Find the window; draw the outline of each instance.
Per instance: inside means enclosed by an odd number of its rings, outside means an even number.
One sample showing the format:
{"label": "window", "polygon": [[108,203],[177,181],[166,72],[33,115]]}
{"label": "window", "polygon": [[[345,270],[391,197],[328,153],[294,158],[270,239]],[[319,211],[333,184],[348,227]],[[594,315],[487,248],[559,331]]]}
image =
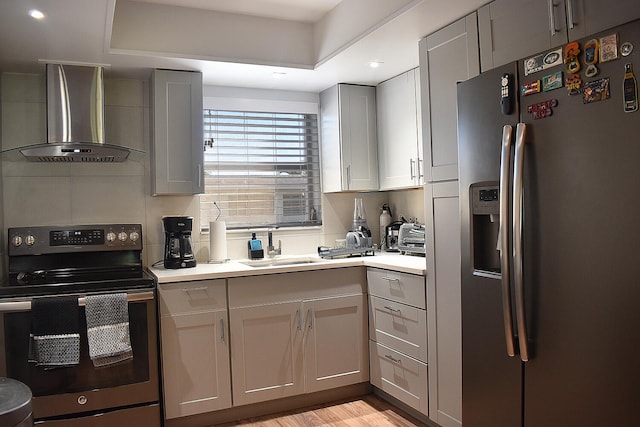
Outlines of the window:
{"label": "window", "polygon": [[226,222],[228,228],[310,226],[321,224],[321,198],[317,114],[310,114],[232,111],[204,109],[205,165],[205,191],[200,200],[202,224],[215,220],[219,213]]}

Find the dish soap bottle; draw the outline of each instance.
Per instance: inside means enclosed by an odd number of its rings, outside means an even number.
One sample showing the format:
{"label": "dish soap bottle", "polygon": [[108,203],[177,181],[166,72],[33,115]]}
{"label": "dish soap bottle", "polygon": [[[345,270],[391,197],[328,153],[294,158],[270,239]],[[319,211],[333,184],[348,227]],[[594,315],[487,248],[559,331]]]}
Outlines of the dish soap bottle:
{"label": "dish soap bottle", "polygon": [[252,233],[252,238],[248,242],[248,251],[249,259],[260,259],[264,258],[264,252],[261,241],[256,238],[256,233]]}

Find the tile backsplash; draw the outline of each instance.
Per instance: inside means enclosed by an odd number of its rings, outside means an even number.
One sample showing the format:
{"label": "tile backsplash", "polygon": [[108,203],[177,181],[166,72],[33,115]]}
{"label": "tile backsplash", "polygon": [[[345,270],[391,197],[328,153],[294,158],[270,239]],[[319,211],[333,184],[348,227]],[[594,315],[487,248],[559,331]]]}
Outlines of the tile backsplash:
{"label": "tile backsplash", "polygon": [[[73,163],[56,164],[3,160],[1,165],[0,198],[2,205],[0,216],[2,242],[6,242],[6,230],[10,227],[33,225],[59,225],[121,222],[142,223],[143,227],[145,264],[149,265],[162,260],[164,234],[161,218],[166,215],[189,215],[195,218],[194,224],[199,224],[199,196],[150,196],[150,171],[151,117],[148,80],[111,78],[105,73],[105,127],[107,143],[140,149],[146,153],[143,160],[109,164]],[[274,241],[282,240],[283,254],[302,254],[315,252],[319,245],[334,245],[335,239],[344,238],[352,222],[354,197],[363,197],[368,223],[376,241],[380,241],[378,220],[382,203],[390,203],[394,216],[417,217],[419,221],[424,222],[423,189],[386,192],[324,194],[323,199],[323,226],[311,229],[274,231]],[[45,82],[43,69],[42,74],[3,73],[0,78],[0,143],[3,150],[45,142],[46,137]],[[230,258],[246,258],[246,240],[252,235],[249,231],[231,231],[227,232],[227,251]],[[198,262],[207,262],[209,258],[209,236],[194,228],[193,239]],[[258,230],[258,237],[266,242],[267,230]],[[0,250],[4,266],[6,262],[3,243]]]}

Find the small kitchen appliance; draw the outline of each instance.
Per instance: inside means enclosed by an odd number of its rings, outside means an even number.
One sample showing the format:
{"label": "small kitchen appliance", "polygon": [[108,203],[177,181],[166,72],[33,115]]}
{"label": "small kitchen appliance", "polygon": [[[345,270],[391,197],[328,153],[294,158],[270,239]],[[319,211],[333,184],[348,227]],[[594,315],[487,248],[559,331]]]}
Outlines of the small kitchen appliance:
{"label": "small kitchen appliance", "polygon": [[400,252],[404,254],[425,254],[425,225],[414,223],[405,223],[400,226],[398,237],[397,247]]}
{"label": "small kitchen appliance", "polygon": [[385,250],[388,252],[399,252],[398,245],[398,240],[399,232],[400,228],[404,222],[402,221],[394,221],[385,227]]}
{"label": "small kitchen appliance", "polygon": [[193,252],[191,236],[193,220],[193,217],[185,216],[165,216],[163,221],[165,232],[164,267],[168,269],[190,268],[196,266],[196,260]]}

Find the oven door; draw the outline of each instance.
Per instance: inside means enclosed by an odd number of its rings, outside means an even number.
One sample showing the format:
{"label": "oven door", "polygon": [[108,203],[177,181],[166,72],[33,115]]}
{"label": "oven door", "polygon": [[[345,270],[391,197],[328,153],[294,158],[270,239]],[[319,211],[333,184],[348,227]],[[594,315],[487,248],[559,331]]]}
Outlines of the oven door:
{"label": "oven door", "polygon": [[136,290],[128,291],[130,336],[134,358],[114,365],[95,368],[89,356],[84,308],[80,309],[80,364],[75,366],[47,370],[28,362],[29,342],[32,316],[30,310],[31,298],[0,300],[0,316],[2,324],[0,328],[0,375],[18,380],[29,386],[33,394],[33,415],[35,420],[83,417],[140,406],[158,406],[159,395],[157,341],[157,311],[155,290]]}

